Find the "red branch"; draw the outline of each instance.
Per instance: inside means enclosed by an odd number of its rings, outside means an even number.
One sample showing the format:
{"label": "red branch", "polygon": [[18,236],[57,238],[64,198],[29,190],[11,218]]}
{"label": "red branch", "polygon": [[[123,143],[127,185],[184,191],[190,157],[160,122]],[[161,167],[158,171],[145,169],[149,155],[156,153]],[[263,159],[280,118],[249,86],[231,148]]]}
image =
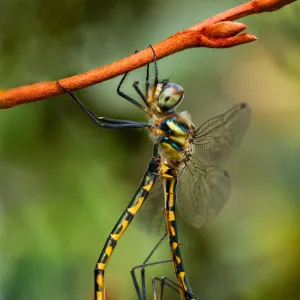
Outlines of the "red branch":
{"label": "red branch", "polygon": [[[248,15],[274,11],[297,0],[254,0],[223,12],[197,24],[185,30],[179,32],[153,46],[157,55],[157,60],[185,49],[196,47],[221,48],[228,48],[257,40],[256,36],[246,33],[240,34],[247,26],[241,23],[232,21]],[[80,74],[60,80],[61,84],[68,89],[75,90],[99,83],[117,76],[145,65],[153,61],[153,54],[149,48],[148,48],[108,65]],[[39,82],[31,85],[23,86],[8,90],[0,93],[0,108],[8,108],[19,104],[31,102],[61,94],[63,93],[62,89],[55,82]]]}

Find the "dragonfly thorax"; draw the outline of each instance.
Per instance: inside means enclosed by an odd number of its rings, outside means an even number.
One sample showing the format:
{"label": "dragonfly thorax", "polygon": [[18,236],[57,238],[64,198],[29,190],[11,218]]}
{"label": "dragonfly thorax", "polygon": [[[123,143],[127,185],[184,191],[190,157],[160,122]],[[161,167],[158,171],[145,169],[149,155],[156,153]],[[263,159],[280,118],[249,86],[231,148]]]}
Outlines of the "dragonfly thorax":
{"label": "dragonfly thorax", "polygon": [[155,118],[151,130],[156,141],[158,137],[158,141],[160,146],[160,154],[162,158],[167,165],[175,165],[177,166],[185,161],[189,157],[193,150],[192,140],[194,133],[194,127],[189,118],[189,115],[185,112],[184,112],[180,114],[173,113],[168,115],[161,118]]}

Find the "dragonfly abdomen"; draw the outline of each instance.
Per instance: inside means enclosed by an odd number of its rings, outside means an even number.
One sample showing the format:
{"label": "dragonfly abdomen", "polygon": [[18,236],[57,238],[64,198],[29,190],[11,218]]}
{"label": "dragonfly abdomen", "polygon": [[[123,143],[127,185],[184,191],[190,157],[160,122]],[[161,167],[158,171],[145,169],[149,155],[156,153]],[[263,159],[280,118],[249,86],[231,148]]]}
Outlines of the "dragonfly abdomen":
{"label": "dragonfly abdomen", "polygon": [[186,293],[193,293],[190,286],[185,272],[179,245],[177,228],[176,215],[176,198],[177,194],[176,190],[178,171],[177,169],[170,168],[167,166],[162,166],[162,176],[165,192],[165,210],[166,220],[170,246],[173,262],[174,267],[178,283],[184,290],[180,290],[183,299],[191,299],[186,297]]}

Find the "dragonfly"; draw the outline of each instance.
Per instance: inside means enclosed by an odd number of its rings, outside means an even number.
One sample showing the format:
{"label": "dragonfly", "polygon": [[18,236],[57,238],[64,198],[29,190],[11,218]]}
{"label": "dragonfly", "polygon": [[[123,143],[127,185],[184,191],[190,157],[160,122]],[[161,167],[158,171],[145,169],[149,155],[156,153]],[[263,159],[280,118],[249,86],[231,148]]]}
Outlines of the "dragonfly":
{"label": "dragonfly", "polygon": [[217,215],[229,197],[230,185],[229,173],[220,166],[227,160],[232,149],[240,143],[249,124],[251,115],[249,106],[245,103],[239,103],[226,112],[206,122],[197,128],[193,125],[190,115],[186,112],[176,113],[176,108],[182,101],[184,97],[184,89],[178,84],[165,79],[159,81],[157,59],[155,50],[150,44],[149,49],[153,54],[155,74],[152,84],[150,84],[150,72],[148,63],[145,84],[145,93],[140,89],[138,80],[133,83],[133,87],[141,99],[144,105],[123,92],[121,88],[128,73],[124,74],[117,88],[117,94],[141,110],[148,116],[148,122],[138,122],[100,117],[82,103],[75,93],[65,88],[57,81],[62,90],[70,95],[98,127],[112,129],[139,128],[146,128],[154,142],[152,156],[139,186],[129,203],[110,233],[99,256],[94,271],[94,279],[95,285],[94,294],[95,300],[105,300],[105,286],[104,273],[108,263],[119,240],[145,202],[158,177],[162,180],[164,192],[164,207],[167,232],[173,265],[179,289],[181,299],[188,300],[195,299],[185,270],[178,240],[178,232],[176,214],[177,207],[182,217],[191,225],[197,228]]}

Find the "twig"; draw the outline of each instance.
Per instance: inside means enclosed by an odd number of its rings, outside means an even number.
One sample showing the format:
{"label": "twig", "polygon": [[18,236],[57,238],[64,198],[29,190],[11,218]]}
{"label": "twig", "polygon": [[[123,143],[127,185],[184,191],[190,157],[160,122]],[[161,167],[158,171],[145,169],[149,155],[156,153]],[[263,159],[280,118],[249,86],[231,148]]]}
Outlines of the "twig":
{"label": "twig", "polygon": [[[198,47],[219,48],[228,48],[257,40],[256,36],[246,33],[240,34],[247,26],[241,23],[232,21],[248,15],[274,11],[297,0],[254,0],[223,12],[193,26],[185,30],[179,32],[153,46],[159,59],[188,48]],[[106,66],[67,78],[59,80],[61,84],[68,89],[75,90],[108,80],[124,73],[143,66],[153,61],[153,54],[149,47],[137,53],[129,56]],[[55,82],[40,82],[31,85],[23,86],[8,90],[0,93],[0,108],[8,108],[19,104],[32,102],[64,93]]]}

